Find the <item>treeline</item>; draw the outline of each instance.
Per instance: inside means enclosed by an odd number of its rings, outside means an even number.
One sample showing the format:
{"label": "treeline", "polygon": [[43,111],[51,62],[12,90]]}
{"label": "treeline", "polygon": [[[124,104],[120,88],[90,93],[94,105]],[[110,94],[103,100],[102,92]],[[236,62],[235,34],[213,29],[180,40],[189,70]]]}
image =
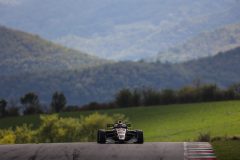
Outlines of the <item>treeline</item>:
{"label": "treeline", "polygon": [[116,95],[115,102],[118,107],[122,107],[143,106],[162,105],[173,104],[190,103],[199,102],[220,101],[227,100],[231,100],[240,99],[240,84],[237,84],[233,85],[226,89],[220,89],[217,85],[213,84],[204,84],[206,85],[188,86],[184,87],[178,90],[165,89],[160,91],[159,91],[152,89],[134,90],[124,89],[122,90]]}
{"label": "treeline", "polygon": [[215,84],[201,84],[197,80],[193,85],[184,87],[178,90],[169,89],[157,90],[148,88],[142,89],[123,89],[119,91],[116,95],[114,100],[109,103],[101,103],[93,102],[88,104],[81,107],[80,110],[95,110],[100,109],[119,108],[130,107],[147,106],[160,105],[177,104],[186,103],[205,102],[216,101],[231,100],[235,100],[240,99],[240,83],[232,85],[226,89],[222,89]]}
{"label": "treeline", "polygon": [[39,98],[37,94],[33,92],[29,92],[20,98],[20,101],[21,105],[19,106],[16,104],[9,104],[8,106],[8,102],[6,100],[2,99],[0,99],[0,118],[3,117],[11,116],[28,115],[32,114],[51,113],[57,113],[61,111],[67,110],[67,100],[65,96],[62,92],[55,92],[52,96],[52,98],[51,103],[49,107],[45,106],[40,103]]}
{"label": "treeline", "polygon": [[86,110],[94,110],[105,109],[130,107],[145,106],[162,105],[175,104],[187,103],[202,102],[217,101],[230,100],[240,99],[240,84],[235,84],[225,89],[221,89],[221,88],[214,84],[201,84],[197,81],[196,84],[189,86],[184,87],[180,89],[176,90],[169,89],[157,90],[147,88],[143,89],[123,89],[118,92],[112,102],[104,103],[92,102],[88,104],[80,106],[67,106],[67,100],[64,94],[60,92],[55,92],[52,96],[51,102],[49,106],[44,106],[40,104],[38,96],[32,92],[28,93],[20,98],[21,107],[13,106],[7,106],[7,101],[3,99],[0,102],[0,117],[15,116],[22,115],[47,113],[70,112]]}
{"label": "treeline", "polygon": [[222,89],[215,84],[206,84],[202,85],[197,81],[195,85],[189,86],[184,87],[178,90],[169,89],[157,90],[148,88],[142,89],[123,89],[118,92],[115,97],[114,101],[110,103],[98,103],[94,102],[87,105],[81,107],[81,110],[94,110],[98,109],[119,108],[129,107],[148,106],[160,105],[177,104],[186,103],[207,102],[214,101],[235,100],[240,99],[240,84],[235,84],[225,89]]}

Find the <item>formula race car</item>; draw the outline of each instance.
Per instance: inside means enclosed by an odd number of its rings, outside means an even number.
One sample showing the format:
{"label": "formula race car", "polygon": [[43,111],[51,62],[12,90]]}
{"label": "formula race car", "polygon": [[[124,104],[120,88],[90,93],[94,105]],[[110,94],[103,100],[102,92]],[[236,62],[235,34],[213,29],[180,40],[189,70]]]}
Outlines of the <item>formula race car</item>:
{"label": "formula race car", "polygon": [[143,131],[139,130],[130,130],[128,129],[132,126],[129,124],[127,124],[120,121],[116,122],[118,123],[112,124],[107,124],[107,130],[102,129],[98,130],[97,137],[97,142],[102,144],[105,143],[135,143],[142,144],[144,141],[143,135]]}

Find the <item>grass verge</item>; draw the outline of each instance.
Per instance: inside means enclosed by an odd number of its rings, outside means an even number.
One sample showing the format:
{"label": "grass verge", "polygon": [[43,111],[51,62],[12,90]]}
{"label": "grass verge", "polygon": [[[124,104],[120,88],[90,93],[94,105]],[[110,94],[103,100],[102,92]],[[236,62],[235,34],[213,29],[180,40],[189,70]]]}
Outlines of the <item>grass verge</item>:
{"label": "grass verge", "polygon": [[212,142],[213,147],[216,155],[218,159],[219,160],[240,160],[240,140],[234,140],[230,139],[232,140],[219,140]]}
{"label": "grass verge", "polygon": [[[240,101],[225,101],[223,102],[219,102],[199,103],[191,104],[169,105],[162,106],[142,107],[137,107],[117,109],[103,110],[97,111],[100,113],[105,113],[111,115],[117,113],[125,114],[130,120],[132,122],[133,128],[140,129],[144,130],[144,135],[145,141],[174,141],[195,141],[200,133],[210,133],[213,138],[217,136],[221,137],[228,136],[240,135]],[[40,122],[39,115],[33,115],[29,116],[15,117],[0,119],[0,128],[6,128],[18,126],[24,124],[33,124],[34,127],[38,127]],[[65,117],[79,117],[82,115],[87,115],[96,111],[84,111],[82,112],[76,112],[60,113],[60,116]]]}

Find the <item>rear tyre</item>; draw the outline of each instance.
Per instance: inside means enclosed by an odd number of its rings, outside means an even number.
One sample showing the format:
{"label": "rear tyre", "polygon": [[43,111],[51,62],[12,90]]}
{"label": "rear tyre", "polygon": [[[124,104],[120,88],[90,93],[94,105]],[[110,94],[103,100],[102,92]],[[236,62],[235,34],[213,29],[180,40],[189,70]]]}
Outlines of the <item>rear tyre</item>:
{"label": "rear tyre", "polygon": [[144,143],[143,131],[141,131],[137,130],[136,132],[137,142],[135,143],[142,144]]}
{"label": "rear tyre", "polygon": [[98,130],[97,139],[97,143],[103,144],[106,143],[106,132],[103,130]]}

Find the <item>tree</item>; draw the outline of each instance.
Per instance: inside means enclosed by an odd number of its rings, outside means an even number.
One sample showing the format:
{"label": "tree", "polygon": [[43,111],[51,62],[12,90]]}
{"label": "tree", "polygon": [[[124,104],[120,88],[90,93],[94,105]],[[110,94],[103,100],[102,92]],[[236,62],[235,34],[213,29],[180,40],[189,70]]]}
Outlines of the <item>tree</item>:
{"label": "tree", "polygon": [[3,99],[1,99],[0,102],[0,118],[6,116],[6,111],[7,101]]}
{"label": "tree", "polygon": [[135,89],[132,94],[132,105],[135,106],[140,106],[141,104],[141,95],[140,91],[139,91],[136,89]]}
{"label": "tree", "polygon": [[198,93],[196,88],[191,86],[187,86],[182,88],[178,91],[178,102],[183,103],[195,102],[198,101]]}
{"label": "tree", "polygon": [[124,89],[120,90],[116,96],[115,100],[117,105],[117,106],[122,107],[130,107],[132,104],[132,94],[130,90],[128,89]]}
{"label": "tree", "polygon": [[11,99],[8,103],[6,110],[6,115],[9,116],[14,116],[12,117],[19,116],[20,115],[19,110],[20,109],[17,105],[17,102],[12,100]]}
{"label": "tree", "polygon": [[22,97],[20,99],[21,104],[25,106],[25,108],[23,112],[25,113],[23,114],[33,114],[42,113],[41,108],[40,110],[40,105],[38,97],[35,93],[31,92],[30,92],[26,94]]}
{"label": "tree", "polygon": [[53,112],[59,112],[63,110],[66,106],[67,101],[65,95],[63,93],[59,92],[55,92],[52,97],[51,107]]}
{"label": "tree", "polygon": [[231,98],[234,99],[240,99],[240,83],[236,83],[236,84],[231,85],[228,89],[227,91],[231,93]]}
{"label": "tree", "polygon": [[176,95],[176,94],[174,90],[169,89],[165,89],[161,91],[160,98],[160,103],[163,104],[171,104],[176,103],[176,98],[177,100]]}
{"label": "tree", "polygon": [[219,89],[216,84],[207,84],[209,85],[205,85],[200,88],[201,98],[202,101],[213,101],[219,99],[220,95]]}
{"label": "tree", "polygon": [[200,88],[202,84],[202,80],[198,77],[194,79],[192,83],[193,83],[193,87],[197,88],[198,90]]}
{"label": "tree", "polygon": [[143,92],[143,105],[146,106],[156,105],[160,104],[160,93],[157,91],[153,89],[149,89],[151,88],[148,89],[144,91]]}

